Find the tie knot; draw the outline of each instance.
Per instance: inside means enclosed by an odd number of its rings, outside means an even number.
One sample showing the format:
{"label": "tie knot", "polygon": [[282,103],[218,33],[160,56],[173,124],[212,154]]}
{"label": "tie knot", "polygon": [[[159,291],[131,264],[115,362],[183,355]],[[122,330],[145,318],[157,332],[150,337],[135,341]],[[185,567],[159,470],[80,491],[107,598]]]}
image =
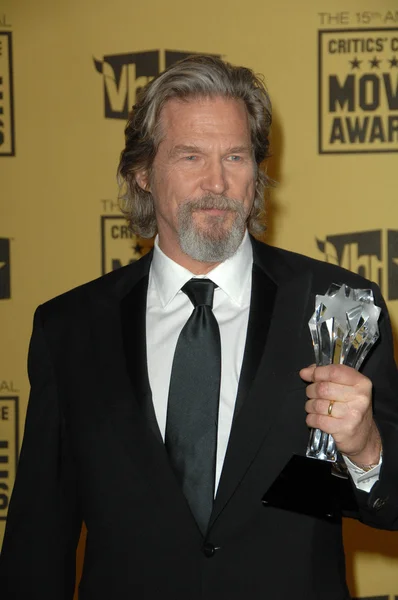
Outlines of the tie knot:
{"label": "tie knot", "polygon": [[208,279],[201,279],[193,278],[186,283],[181,289],[187,295],[194,306],[195,307],[202,305],[206,305],[212,308],[213,304],[214,289],[217,287],[215,283]]}

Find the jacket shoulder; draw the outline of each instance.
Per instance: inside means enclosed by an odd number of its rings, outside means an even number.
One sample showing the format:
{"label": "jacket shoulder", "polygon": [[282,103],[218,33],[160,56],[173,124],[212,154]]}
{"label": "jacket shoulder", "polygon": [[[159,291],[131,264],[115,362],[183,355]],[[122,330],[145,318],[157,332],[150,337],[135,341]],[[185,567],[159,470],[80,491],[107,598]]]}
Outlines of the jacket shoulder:
{"label": "jacket shoulder", "polygon": [[[306,271],[310,271],[313,276],[313,284],[318,287],[324,285],[327,287],[332,283],[340,284],[345,283],[351,287],[364,288],[376,287],[374,283],[358,274],[348,270],[335,264],[330,263],[288,250],[269,245],[261,242],[256,242],[256,250],[261,254],[268,254],[268,260],[274,256],[278,261],[282,261],[288,265],[293,271],[298,273]],[[321,288],[316,292],[321,293]]]}
{"label": "jacket shoulder", "polygon": [[51,299],[39,306],[38,311],[40,312],[42,321],[46,322],[60,316],[76,318],[83,315],[87,315],[87,311],[94,305],[99,305],[103,302],[108,302],[112,297],[117,298],[123,296],[126,289],[129,289],[141,275],[149,272],[150,258],[147,254],[146,256],[133,263],[101,276],[65,292]]}

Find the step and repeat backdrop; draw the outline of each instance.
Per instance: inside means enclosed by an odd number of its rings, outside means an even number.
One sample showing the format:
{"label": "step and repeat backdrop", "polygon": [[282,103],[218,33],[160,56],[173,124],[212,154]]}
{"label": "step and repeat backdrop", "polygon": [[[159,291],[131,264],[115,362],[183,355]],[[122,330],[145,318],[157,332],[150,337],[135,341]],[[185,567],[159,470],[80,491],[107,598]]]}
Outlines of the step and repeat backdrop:
{"label": "step and repeat backdrop", "polygon": [[[0,0],[0,507],[0,545],[15,474],[29,392],[26,371],[26,356],[35,306],[68,289],[139,258],[150,249],[149,242],[132,236],[119,212],[115,176],[126,118],[140,88],[167,66],[192,52],[218,54],[232,63],[246,65],[263,74],[274,105],[273,154],[267,169],[277,183],[268,201],[268,242],[346,267],[379,283],[388,303],[394,325],[398,323],[398,214],[396,177],[398,162],[398,1],[383,0],[251,0],[225,3],[206,0],[188,5],[182,0],[151,0],[147,2],[76,0],[56,4],[52,0]],[[347,520],[345,530],[349,584],[353,597],[392,600],[398,599],[398,534],[373,530]]]}

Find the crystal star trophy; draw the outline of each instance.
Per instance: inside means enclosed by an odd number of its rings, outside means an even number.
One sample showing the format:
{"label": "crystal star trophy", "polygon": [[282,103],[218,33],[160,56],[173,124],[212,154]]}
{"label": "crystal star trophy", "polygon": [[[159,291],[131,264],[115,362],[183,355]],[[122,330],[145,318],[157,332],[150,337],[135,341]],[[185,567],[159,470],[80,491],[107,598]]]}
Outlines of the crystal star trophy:
{"label": "crystal star trophy", "polygon": [[[342,510],[355,509],[356,504],[351,484],[347,481],[345,464],[336,447],[333,436],[318,429],[311,429],[305,457],[294,455],[264,496],[263,504],[328,519],[340,518]],[[368,353],[379,337],[378,320],[381,309],[374,304],[373,292],[368,289],[353,289],[346,285],[332,284],[325,295],[316,295],[315,310],[309,323],[317,367],[333,364],[344,364],[359,370]]]}

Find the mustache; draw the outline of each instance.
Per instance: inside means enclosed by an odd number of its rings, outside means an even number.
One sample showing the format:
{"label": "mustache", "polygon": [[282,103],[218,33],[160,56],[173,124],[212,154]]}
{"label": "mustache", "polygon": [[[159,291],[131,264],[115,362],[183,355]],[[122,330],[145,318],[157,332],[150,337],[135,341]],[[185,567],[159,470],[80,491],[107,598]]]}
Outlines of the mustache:
{"label": "mustache", "polygon": [[213,209],[230,211],[235,212],[242,212],[242,203],[234,199],[230,198],[226,196],[219,196],[215,197],[206,195],[200,198],[192,200],[188,200],[182,205],[192,212],[196,210],[200,210]]}

